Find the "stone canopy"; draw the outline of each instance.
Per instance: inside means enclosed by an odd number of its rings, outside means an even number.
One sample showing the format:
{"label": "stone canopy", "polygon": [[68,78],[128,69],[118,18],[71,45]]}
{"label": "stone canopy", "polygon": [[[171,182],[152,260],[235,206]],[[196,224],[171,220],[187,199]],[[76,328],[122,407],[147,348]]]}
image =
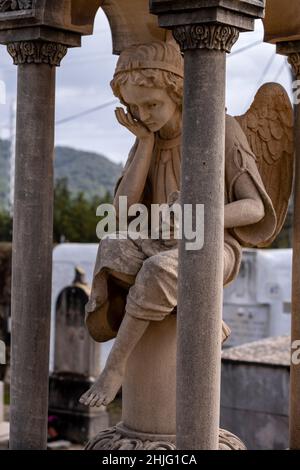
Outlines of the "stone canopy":
{"label": "stone canopy", "polygon": [[[108,19],[111,29],[114,53],[118,54],[125,48],[133,44],[158,40],[165,40],[169,33],[159,27],[157,16],[149,13],[149,4],[149,0],[88,0],[27,0],[0,0],[0,42],[6,44],[12,41],[43,40],[53,41],[53,29],[60,31],[60,42],[70,47],[81,45],[81,35],[93,35],[93,27],[96,14],[99,8],[103,9]],[[281,0],[267,0],[266,7],[266,16],[264,21],[265,31],[265,40],[272,42],[295,40],[300,40],[300,6],[297,0],[289,1],[291,8],[287,9]],[[171,3],[175,6],[181,2],[170,2],[158,0],[153,0],[150,5],[157,7],[161,3],[163,8]],[[247,8],[258,8],[262,1],[255,0],[245,2]],[[228,0],[223,0],[216,2],[220,8],[228,8]],[[243,3],[230,1],[231,10],[235,3]]]}
{"label": "stone canopy", "polygon": [[149,13],[149,0],[88,0],[32,0],[17,0],[0,0],[0,42],[5,44],[11,41],[39,39],[53,41],[53,28],[60,31],[60,42],[68,46],[80,46],[81,35],[92,35],[95,17],[98,9],[102,8],[108,19],[111,29],[113,44],[113,52],[117,54],[132,44],[157,40],[164,40],[169,33],[159,28],[156,16]]}

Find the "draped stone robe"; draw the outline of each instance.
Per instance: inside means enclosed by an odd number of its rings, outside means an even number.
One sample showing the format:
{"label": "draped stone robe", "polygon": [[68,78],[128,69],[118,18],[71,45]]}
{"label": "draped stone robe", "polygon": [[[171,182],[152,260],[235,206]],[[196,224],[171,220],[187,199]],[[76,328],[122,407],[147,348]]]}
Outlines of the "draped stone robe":
{"label": "draped stone robe", "polygon": [[[95,267],[90,300],[86,306],[86,323],[92,337],[98,341],[106,341],[116,336],[120,324],[125,313],[144,320],[161,321],[170,313],[174,313],[177,302],[178,252],[177,241],[171,247],[162,240],[133,240],[124,233],[119,233],[119,239],[108,237],[100,241]],[[242,254],[242,246],[255,246],[270,238],[276,227],[276,215],[271,201],[265,189],[256,164],[256,159],[251,150],[245,135],[235,119],[227,115],[226,121],[225,170],[225,188],[224,205],[236,201],[236,189],[240,182],[240,175],[246,174],[259,193],[265,208],[264,218],[256,224],[224,231],[224,286],[234,280],[238,273]],[[153,155],[144,191],[141,202],[146,205],[167,203],[169,195],[180,190],[181,136],[165,141],[156,134]],[[132,149],[117,186],[126,173],[134,157],[138,142],[136,142]],[[125,280],[116,279],[112,272],[122,273]],[[228,330],[223,322],[223,340],[228,334]],[[200,265],[198,269],[206,269]]]}

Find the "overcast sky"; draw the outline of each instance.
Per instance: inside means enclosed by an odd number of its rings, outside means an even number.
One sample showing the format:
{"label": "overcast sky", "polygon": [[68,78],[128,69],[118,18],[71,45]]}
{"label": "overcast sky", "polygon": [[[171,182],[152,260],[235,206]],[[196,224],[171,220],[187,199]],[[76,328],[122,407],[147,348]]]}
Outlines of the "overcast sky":
{"label": "overcast sky", "polygon": [[[83,38],[82,48],[70,49],[60,68],[57,69],[57,85],[56,120],[58,121],[110,101],[114,98],[109,85],[114,69],[117,58],[111,54],[112,47],[109,26],[104,14],[99,10],[95,24],[95,32],[93,36]],[[261,21],[257,21],[255,32],[241,34],[239,39],[232,52],[251,44],[261,41],[258,45],[242,53],[228,56],[227,67],[227,107],[230,114],[242,114],[247,110],[259,85],[268,81],[276,81],[280,83],[290,92],[291,88],[291,81],[289,68],[284,57],[275,54],[275,46],[263,43],[263,29]],[[104,109],[60,125],[56,126],[56,144],[70,146],[80,149],[102,153],[114,161],[124,163],[127,158],[128,151],[133,141],[131,134],[116,122],[114,112],[114,104]],[[0,46],[0,80],[5,81],[7,90],[7,105],[0,105],[0,138],[9,138],[9,126],[11,105],[16,95],[16,70],[4,46]]]}

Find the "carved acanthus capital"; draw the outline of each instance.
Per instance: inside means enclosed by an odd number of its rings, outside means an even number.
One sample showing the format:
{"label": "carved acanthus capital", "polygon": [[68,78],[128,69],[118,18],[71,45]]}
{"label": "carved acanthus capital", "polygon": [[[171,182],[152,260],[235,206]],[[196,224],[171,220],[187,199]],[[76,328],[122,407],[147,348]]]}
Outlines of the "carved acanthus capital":
{"label": "carved acanthus capital", "polygon": [[[85,448],[87,450],[148,450],[170,450],[168,451],[176,450],[176,446],[174,442],[170,440],[160,439],[160,436],[152,435],[152,439],[145,439],[145,435],[135,432],[135,436],[121,429],[117,426],[100,432],[93,438],[89,441]],[[219,450],[246,450],[246,448],[242,441],[236,436],[228,431],[221,429],[219,431]]]}
{"label": "carved acanthus capital", "polygon": [[4,12],[22,10],[27,10],[32,9],[33,5],[33,0],[0,0],[0,12]]}
{"label": "carved acanthus capital", "polygon": [[57,43],[52,42],[36,41],[22,41],[20,42],[14,42],[9,44],[7,48],[9,53],[13,59],[15,65],[28,64],[34,63],[37,64],[48,64],[52,66],[60,66],[61,61],[67,52],[67,46]]}
{"label": "carved acanthus capital", "polygon": [[296,76],[296,77],[300,78],[300,53],[293,53],[288,55],[288,60],[293,69],[294,73]]}
{"label": "carved acanthus capital", "polygon": [[120,431],[116,426],[107,430],[102,431],[89,441],[85,448],[87,450],[175,450],[176,448],[175,444],[171,442],[166,441],[162,441],[158,439],[154,441],[150,440],[149,439],[145,440],[136,436],[134,437],[126,435],[126,433]]}
{"label": "carved acanthus capital", "polygon": [[204,48],[214,50],[218,50],[226,52],[230,52],[232,47],[239,37],[239,31],[237,28],[225,25],[213,25],[204,24],[200,25],[187,25],[175,27],[173,30],[174,39],[179,43],[182,51],[193,49],[202,49]]}

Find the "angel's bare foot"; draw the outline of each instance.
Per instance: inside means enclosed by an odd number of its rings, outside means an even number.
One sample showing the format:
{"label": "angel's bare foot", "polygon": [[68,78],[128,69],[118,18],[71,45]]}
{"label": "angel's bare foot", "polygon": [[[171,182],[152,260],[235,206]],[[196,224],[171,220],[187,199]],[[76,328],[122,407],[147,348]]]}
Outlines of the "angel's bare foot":
{"label": "angel's bare foot", "polygon": [[113,401],[115,397],[123,382],[124,372],[120,369],[105,368],[99,377],[89,390],[82,395],[79,400],[81,403],[91,407],[96,406],[107,405]]}

